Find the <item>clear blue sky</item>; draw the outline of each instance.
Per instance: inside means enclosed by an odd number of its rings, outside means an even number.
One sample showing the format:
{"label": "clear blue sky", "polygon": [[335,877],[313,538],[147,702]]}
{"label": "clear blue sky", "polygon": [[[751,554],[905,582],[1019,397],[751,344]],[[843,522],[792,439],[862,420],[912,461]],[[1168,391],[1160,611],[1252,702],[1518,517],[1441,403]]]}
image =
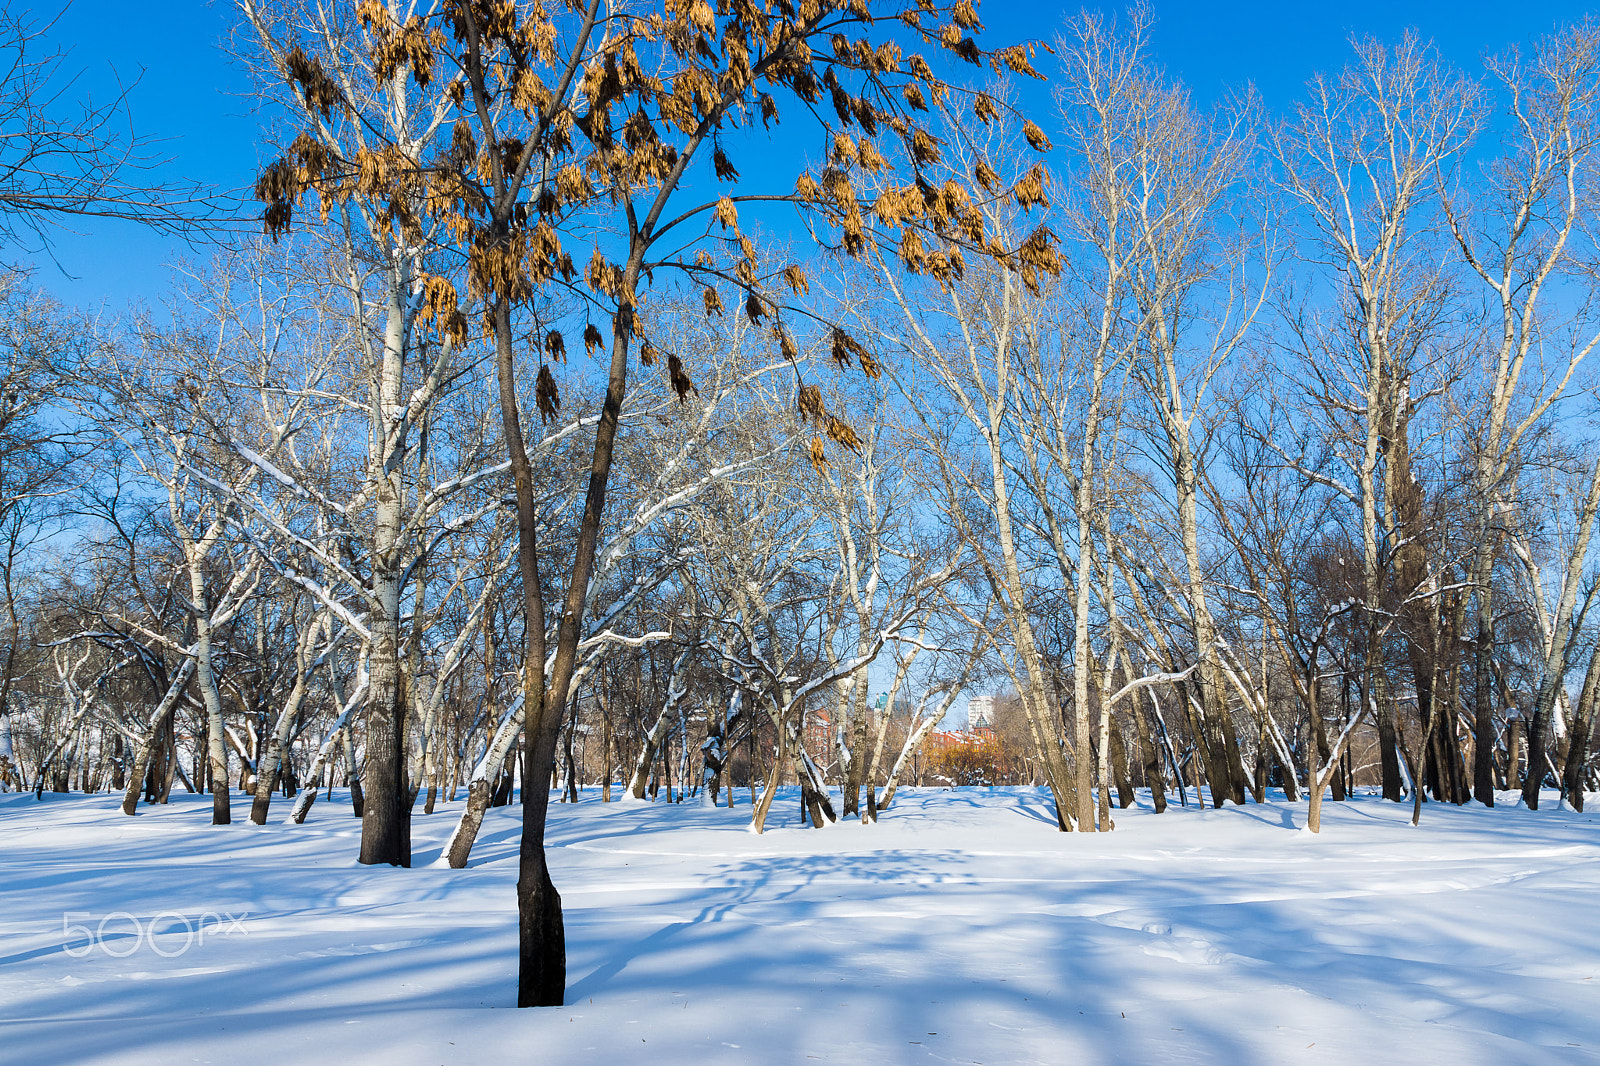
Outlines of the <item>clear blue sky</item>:
{"label": "clear blue sky", "polygon": [[[236,15],[231,0],[204,2],[76,0],[63,10],[50,0],[32,0],[33,17],[42,22],[61,10],[48,38],[57,49],[69,51],[60,73],[77,75],[72,96],[90,95],[97,102],[115,95],[119,83],[133,84],[129,97],[134,125],[140,136],[155,141],[151,153],[169,160],[161,174],[237,190],[253,182],[260,123],[247,79],[224,52]],[[33,256],[39,282],[74,304],[121,307],[131,299],[158,300],[170,277],[169,263],[206,254],[128,223],[82,219],[71,224],[76,233],[57,233],[53,248],[59,267],[46,256]],[[24,8],[21,0],[12,0],[13,11]]]}
{"label": "clear blue sky", "polygon": [[[1334,71],[1346,62],[1348,36],[1355,31],[1392,39],[1409,26],[1434,39],[1448,60],[1475,68],[1482,53],[1529,41],[1561,22],[1581,17],[1588,7],[1570,0],[1525,0],[1512,4],[1482,0],[1392,0],[1386,4],[1361,0],[1340,4],[1255,0],[1155,0],[1154,52],[1167,70],[1192,86],[1203,100],[1230,87],[1253,81],[1274,110],[1294,100],[1313,71]],[[169,173],[239,190],[249,185],[264,154],[257,110],[247,78],[224,51],[236,17],[232,2],[74,0],[51,31],[56,45],[72,50],[65,67],[83,72],[75,89],[102,95],[117,82],[139,79],[130,96],[134,120],[143,136],[157,139]],[[71,303],[121,308],[131,299],[159,300],[175,260],[205,255],[126,223],[98,222],[79,225],[80,234],[58,234],[54,253],[69,277],[47,259],[37,256],[38,280]],[[980,7],[991,41],[1050,37],[1075,4],[989,0]]]}
{"label": "clear blue sky", "polygon": [[[1483,0],[1356,0],[1340,4],[1274,0],[1152,0],[1157,19],[1152,42],[1158,60],[1206,101],[1247,82],[1255,84],[1270,108],[1280,112],[1298,97],[1307,78],[1316,71],[1335,71],[1345,64],[1352,32],[1392,39],[1410,27],[1433,39],[1449,61],[1476,70],[1482,54],[1531,41],[1561,22],[1580,18],[1590,8],[1572,0],[1522,0],[1513,4]],[[81,72],[75,89],[103,97],[121,81],[138,81],[129,98],[136,126],[170,160],[165,173],[234,190],[247,189],[267,154],[260,128],[272,116],[259,114],[246,76],[225,50],[236,20],[232,0],[145,0],[74,0],[51,31],[55,45],[72,50],[64,69]],[[60,265],[36,256],[37,280],[71,304],[121,310],[131,301],[160,302],[177,260],[204,258],[205,251],[145,232],[129,223],[81,223],[78,233],[58,233],[53,250]],[[990,42],[1050,37],[1079,4],[987,0],[980,8]],[[965,700],[954,707],[952,725],[965,721]],[[887,682],[887,673],[875,670],[874,690]],[[36,12],[54,12],[48,0]]]}

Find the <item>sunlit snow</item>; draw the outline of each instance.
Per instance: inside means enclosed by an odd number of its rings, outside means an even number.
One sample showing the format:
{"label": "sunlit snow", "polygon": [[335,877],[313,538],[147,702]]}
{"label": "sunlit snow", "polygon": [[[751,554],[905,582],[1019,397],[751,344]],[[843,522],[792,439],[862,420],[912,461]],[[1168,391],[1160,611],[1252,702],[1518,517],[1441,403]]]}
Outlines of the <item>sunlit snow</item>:
{"label": "sunlit snow", "polygon": [[569,1006],[515,1010],[517,808],[491,810],[468,870],[435,864],[458,807],[414,819],[416,869],[356,866],[358,826],[342,796],[316,805],[305,825],[210,827],[210,796],[183,796],[125,819],[112,796],[0,795],[0,1062],[39,1064],[242,1062],[427,1064],[980,1063],[1593,1063],[1600,1048],[1600,817],[1560,810],[1552,794],[1543,810],[1462,808],[1427,804],[1420,829],[1409,826],[1410,807],[1368,797],[1327,807],[1321,836],[1303,831],[1304,803],[1149,812],[1147,795],[1106,835],[1058,834],[1041,794],[1026,789],[905,790],[877,825],[797,829],[797,797],[781,797],[765,836],[748,833],[748,793],[733,811],[683,803],[554,805],[551,860],[567,909]]}

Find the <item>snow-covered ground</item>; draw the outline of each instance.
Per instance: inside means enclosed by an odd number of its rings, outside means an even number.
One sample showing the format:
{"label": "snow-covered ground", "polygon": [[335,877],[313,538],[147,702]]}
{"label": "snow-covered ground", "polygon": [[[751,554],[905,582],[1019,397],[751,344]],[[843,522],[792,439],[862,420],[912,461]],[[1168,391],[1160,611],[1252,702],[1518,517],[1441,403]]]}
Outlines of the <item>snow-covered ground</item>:
{"label": "snow-covered ground", "polygon": [[363,868],[354,863],[359,825],[344,802],[318,803],[305,825],[252,826],[210,827],[210,797],[184,797],[125,819],[110,796],[0,796],[0,1062],[21,1064],[127,1062],[467,1064],[964,1063],[1557,1063],[1600,1062],[1600,817],[1549,810],[1454,808],[1429,803],[1416,830],[1405,807],[1369,799],[1328,807],[1321,837],[1302,832],[1304,804],[1118,813],[1115,833],[1062,835],[1032,790],[905,791],[878,825],[794,829],[795,798],[783,799],[767,835],[747,832],[748,794],[732,812],[687,805],[556,805],[551,861],[567,907],[569,1007],[518,1011],[514,1005],[516,807],[490,812],[469,870],[433,866],[459,807],[414,820],[415,869]]}

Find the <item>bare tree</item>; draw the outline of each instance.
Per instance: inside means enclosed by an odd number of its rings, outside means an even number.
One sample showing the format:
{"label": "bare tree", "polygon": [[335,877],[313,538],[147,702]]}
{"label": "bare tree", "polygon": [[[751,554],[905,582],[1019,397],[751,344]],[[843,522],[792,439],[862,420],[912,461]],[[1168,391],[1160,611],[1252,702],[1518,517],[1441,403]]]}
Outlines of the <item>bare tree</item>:
{"label": "bare tree", "polygon": [[51,405],[61,400],[60,379],[93,342],[80,324],[71,322],[60,308],[42,294],[30,291],[17,274],[0,277],[0,598],[4,648],[0,652],[0,789],[14,784],[15,768],[10,743],[11,694],[26,643],[23,598],[38,544],[52,528],[78,481],[73,469],[78,458],[88,452],[93,434],[78,434],[49,415]]}
{"label": "bare tree", "polygon": [[[1477,632],[1474,645],[1474,797],[1492,807],[1495,734],[1491,677],[1494,637],[1493,568],[1502,539],[1498,516],[1513,496],[1529,436],[1571,386],[1580,367],[1600,341],[1592,322],[1592,296],[1585,285],[1580,305],[1564,314],[1557,308],[1567,280],[1592,278],[1593,236],[1585,222],[1595,204],[1596,133],[1600,130],[1600,28],[1589,20],[1542,39],[1527,60],[1515,52],[1489,62],[1489,72],[1505,96],[1512,130],[1503,163],[1489,171],[1491,186],[1475,197],[1450,184],[1441,189],[1442,205],[1471,280],[1482,288],[1491,317],[1483,347],[1480,383],[1466,425],[1474,491],[1473,554],[1469,568]],[[1466,604],[1463,600],[1456,621],[1459,630]],[[1560,352],[1545,365],[1546,351]]]}
{"label": "bare tree", "polygon": [[[1443,66],[1435,51],[1411,33],[1391,48],[1371,39],[1356,42],[1356,61],[1335,80],[1319,76],[1310,83],[1311,100],[1275,135],[1283,189],[1304,213],[1310,240],[1330,259],[1339,287],[1341,305],[1322,322],[1292,321],[1311,406],[1346,472],[1335,477],[1300,462],[1303,444],[1284,456],[1307,476],[1322,481],[1359,509],[1365,654],[1361,672],[1363,700],[1359,715],[1377,719],[1385,798],[1399,800],[1402,787],[1392,702],[1376,688],[1383,684],[1380,632],[1389,629],[1383,596],[1398,540],[1386,458],[1400,419],[1409,418],[1418,366],[1440,326],[1449,281],[1440,270],[1429,203],[1439,173],[1466,147],[1478,125],[1477,86]],[[1317,812],[1321,789],[1312,782],[1313,817]]]}
{"label": "bare tree", "polygon": [[53,47],[48,38],[54,20],[44,23],[8,9],[0,13],[0,147],[0,242],[49,246],[51,230],[81,218],[117,218],[135,221],[169,233],[196,233],[216,215],[216,202],[193,183],[158,180],[161,161],[152,142],[137,135],[131,126],[126,89],[97,104],[87,98],[73,99],[76,78],[63,68],[68,53]]}

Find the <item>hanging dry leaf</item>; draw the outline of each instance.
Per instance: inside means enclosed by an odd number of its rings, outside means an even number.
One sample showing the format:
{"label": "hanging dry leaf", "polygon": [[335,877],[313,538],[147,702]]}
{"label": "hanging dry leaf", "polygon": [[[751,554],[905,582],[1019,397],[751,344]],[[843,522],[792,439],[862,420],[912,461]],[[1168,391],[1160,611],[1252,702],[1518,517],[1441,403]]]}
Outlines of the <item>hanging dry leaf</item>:
{"label": "hanging dry leaf", "polygon": [[541,416],[547,421],[553,421],[558,415],[561,402],[558,388],[547,364],[542,364],[536,382],[536,403]]}

